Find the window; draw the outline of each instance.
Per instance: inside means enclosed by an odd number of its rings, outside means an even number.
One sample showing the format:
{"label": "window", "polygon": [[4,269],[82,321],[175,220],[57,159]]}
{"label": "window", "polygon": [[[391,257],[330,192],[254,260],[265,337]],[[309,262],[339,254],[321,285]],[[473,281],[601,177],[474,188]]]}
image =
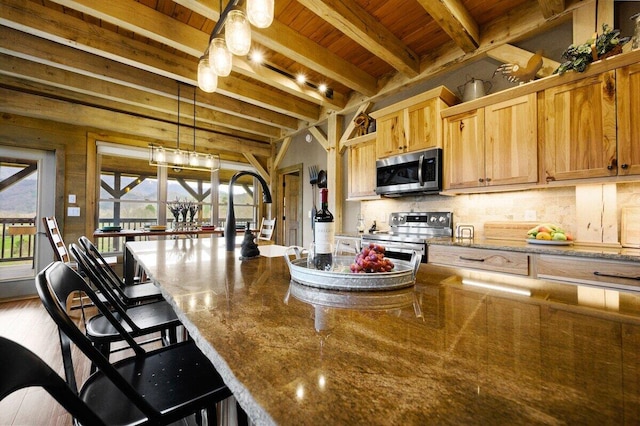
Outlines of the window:
{"label": "window", "polygon": [[[147,149],[98,142],[98,159],[100,166],[100,176],[99,205],[97,220],[99,227],[112,226],[120,226],[124,229],[140,229],[153,224],[165,224],[169,227],[173,226],[175,220],[167,206],[167,202],[180,201],[195,202],[199,207],[194,221],[200,223],[211,223],[223,228],[227,212],[228,202],[228,181],[234,172],[223,169],[215,173],[182,169],[162,168],[149,165]],[[258,203],[254,193],[254,179],[250,176],[243,176],[234,184],[234,200],[236,223],[243,228],[249,221],[252,227],[257,227],[257,213]],[[122,238],[107,239],[102,238],[98,240],[100,250],[104,252],[116,252],[122,250]],[[212,174],[216,181],[217,185],[212,186]],[[236,164],[231,164],[227,167],[241,168]],[[224,181],[218,176],[224,176]]]}

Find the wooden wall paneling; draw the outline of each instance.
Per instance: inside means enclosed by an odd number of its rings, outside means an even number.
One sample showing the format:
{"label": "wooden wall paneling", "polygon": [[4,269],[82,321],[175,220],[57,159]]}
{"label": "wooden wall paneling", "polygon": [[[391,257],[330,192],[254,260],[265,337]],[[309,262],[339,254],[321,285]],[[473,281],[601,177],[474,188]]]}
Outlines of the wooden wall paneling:
{"label": "wooden wall paneling", "polygon": [[64,235],[66,214],[65,207],[65,199],[66,177],[69,146],[70,142],[84,139],[84,132],[76,126],[12,114],[5,113],[0,116],[1,123],[0,128],[0,143],[9,146],[51,151],[55,151],[56,163],[56,183],[55,206],[55,215]]}

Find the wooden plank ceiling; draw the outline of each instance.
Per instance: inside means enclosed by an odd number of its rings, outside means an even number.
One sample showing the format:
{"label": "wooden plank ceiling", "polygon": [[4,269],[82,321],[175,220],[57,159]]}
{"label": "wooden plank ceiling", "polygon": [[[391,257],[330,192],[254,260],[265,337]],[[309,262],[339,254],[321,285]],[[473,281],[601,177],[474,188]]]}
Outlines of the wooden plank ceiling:
{"label": "wooden plank ceiling", "polygon": [[[104,121],[132,120],[128,128],[140,126],[139,135],[163,141],[163,128],[146,125],[150,118],[166,125],[177,123],[177,91],[180,83],[180,121],[186,135],[193,124],[194,96],[198,146],[235,158],[242,153],[248,162],[273,156],[272,143],[325,119],[327,114],[352,111],[365,101],[376,101],[403,88],[434,77],[506,45],[538,33],[562,21],[583,2],[567,0],[276,0],[276,21],[267,29],[252,28],[252,48],[262,51],[270,67],[252,64],[246,57],[234,57],[232,76],[219,79],[218,90],[211,95],[195,89],[197,61],[207,48],[209,37],[226,3],[215,0],[0,0],[0,98],[10,96],[0,103],[3,112],[70,122],[113,131]],[[301,86],[274,68],[292,76],[303,72],[313,84],[327,83],[333,96],[325,96],[308,86]],[[64,110],[69,103],[76,109]],[[83,115],[83,123],[74,122]],[[57,115],[50,110],[60,108]]]}

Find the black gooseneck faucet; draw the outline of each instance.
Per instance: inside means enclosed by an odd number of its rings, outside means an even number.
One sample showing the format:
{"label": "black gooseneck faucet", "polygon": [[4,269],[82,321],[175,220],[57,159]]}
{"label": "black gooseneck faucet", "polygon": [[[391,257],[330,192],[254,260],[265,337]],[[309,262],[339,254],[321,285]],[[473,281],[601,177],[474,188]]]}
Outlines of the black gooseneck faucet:
{"label": "black gooseneck faucet", "polygon": [[233,185],[238,178],[245,175],[251,175],[258,179],[262,186],[263,194],[263,201],[268,204],[272,203],[272,197],[266,181],[258,174],[250,171],[240,171],[233,175],[229,182],[229,193],[228,208],[224,232],[225,236],[226,248],[227,251],[234,251],[235,248],[236,226],[234,207]]}

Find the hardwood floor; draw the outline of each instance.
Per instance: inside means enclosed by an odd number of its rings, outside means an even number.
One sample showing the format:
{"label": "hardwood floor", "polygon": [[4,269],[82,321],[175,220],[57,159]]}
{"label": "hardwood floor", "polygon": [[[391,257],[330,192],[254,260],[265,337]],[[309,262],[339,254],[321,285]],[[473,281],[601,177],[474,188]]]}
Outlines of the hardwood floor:
{"label": "hardwood floor", "polygon": [[[37,298],[20,301],[0,303],[0,335],[11,339],[21,344],[34,352],[62,376],[63,370],[57,327]],[[42,388],[29,388],[15,392],[0,402],[0,425],[68,425],[72,424],[71,416],[51,397]],[[76,367],[78,372],[86,369],[87,373],[80,376],[83,381],[88,375],[88,367],[79,363]]]}
{"label": "hardwood floor", "polygon": [[[25,300],[0,303],[0,335],[11,339],[23,345],[35,353],[63,377],[63,368],[57,327],[42,305],[38,298]],[[15,392],[0,402],[0,425],[72,425],[71,416],[45,391],[40,388],[29,388]],[[83,383],[89,375],[90,362],[73,346],[73,357],[78,383]],[[123,351],[112,357],[113,360],[128,356],[131,351]],[[78,310],[73,312],[79,324],[82,323]]]}

